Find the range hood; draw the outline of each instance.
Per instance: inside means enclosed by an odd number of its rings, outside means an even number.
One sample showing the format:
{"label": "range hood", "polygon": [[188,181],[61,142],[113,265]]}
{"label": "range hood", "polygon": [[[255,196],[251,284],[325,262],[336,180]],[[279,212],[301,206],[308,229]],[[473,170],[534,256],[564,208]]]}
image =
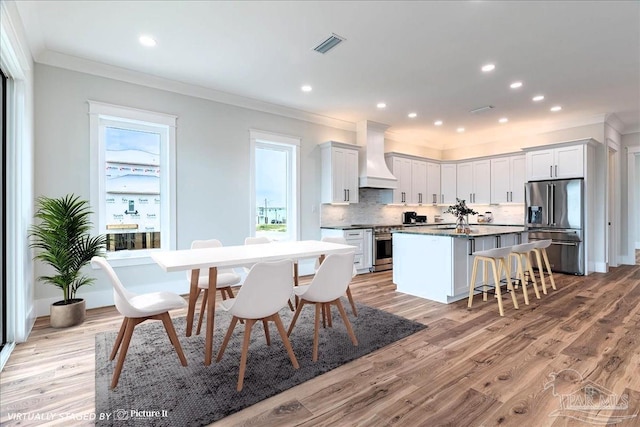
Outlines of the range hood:
{"label": "range hood", "polygon": [[386,164],[384,156],[384,132],[390,126],[368,120],[357,123],[357,145],[360,146],[359,167],[359,187],[370,188],[389,189],[393,189],[397,188],[397,179],[389,170]]}

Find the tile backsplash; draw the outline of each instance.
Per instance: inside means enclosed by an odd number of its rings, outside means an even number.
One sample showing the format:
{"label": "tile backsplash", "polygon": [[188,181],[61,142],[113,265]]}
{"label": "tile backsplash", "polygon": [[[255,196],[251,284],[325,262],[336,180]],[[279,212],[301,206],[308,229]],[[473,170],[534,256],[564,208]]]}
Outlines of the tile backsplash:
{"label": "tile backsplash", "polygon": [[[448,206],[419,206],[387,205],[391,200],[391,190],[387,190],[368,188],[360,188],[359,193],[359,203],[347,205],[338,205],[322,204],[320,210],[322,226],[348,225],[355,224],[390,225],[402,223],[402,213],[406,211],[416,211],[418,215],[427,215],[427,223],[434,223],[434,215],[440,215],[445,222],[455,222],[455,217],[451,214],[442,214]],[[524,216],[524,205],[469,205],[480,214],[491,211],[494,217],[493,224],[523,224]],[[475,215],[469,218],[470,223],[476,223]]]}

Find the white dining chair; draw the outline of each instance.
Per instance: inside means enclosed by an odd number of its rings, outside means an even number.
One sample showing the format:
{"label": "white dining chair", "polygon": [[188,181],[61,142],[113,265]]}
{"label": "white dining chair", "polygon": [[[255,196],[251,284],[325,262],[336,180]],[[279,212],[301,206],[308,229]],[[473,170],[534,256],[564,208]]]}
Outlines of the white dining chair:
{"label": "white dining chair", "polygon": [[220,307],[233,316],[217,357],[217,362],[221,360],[238,320],[245,320],[245,329],[238,377],[237,390],[242,390],[252,326],[258,321],[262,321],[265,333],[267,345],[270,345],[268,321],[272,321],[275,323],[294,368],[298,370],[299,366],[278,312],[284,307],[289,299],[293,285],[291,260],[281,260],[283,261],[257,263],[252,267],[236,297],[222,301]]}
{"label": "white dining chair", "polygon": [[[263,236],[257,236],[255,237],[246,237],[244,243],[246,245],[265,244],[272,243],[272,240],[267,237]],[[297,263],[298,262],[294,262],[293,269],[293,275],[297,282]],[[292,312],[294,310],[293,303],[289,299],[288,305]],[[246,270],[247,274],[250,269],[249,267],[245,267],[245,272]],[[294,283],[295,287],[298,283]]]}
{"label": "white dining chair", "polygon": [[124,317],[123,321],[112,350],[109,360],[113,360],[120,349],[120,352],[113,375],[110,388],[113,389],[117,386],[133,332],[136,325],[150,319],[162,321],[168,336],[183,366],[187,366],[187,362],[168,311],[174,309],[183,308],[188,304],[180,295],[166,291],[141,294],[136,294],[126,290],[109,263],[103,257],[92,257],[91,262],[92,266],[101,268],[107,275],[114,289],[114,299],[116,308]]}
{"label": "white dining chair", "polygon": [[[321,238],[322,241],[334,243],[347,245],[349,244],[344,237],[340,236],[334,237],[330,237],[326,236]],[[346,294],[350,304],[353,313],[357,318],[357,311],[354,300],[352,296],[351,291],[349,286],[347,286]],[[352,278],[356,276],[357,272],[355,265],[353,265],[352,274]],[[316,262],[315,271],[317,271],[320,265],[320,261],[319,258]]]}
{"label": "white dining chair", "polygon": [[[238,285],[241,281],[241,276],[235,273],[233,269],[224,269],[218,268],[216,286],[216,290],[220,291],[223,300],[234,297],[231,286]],[[204,292],[197,326],[196,335],[200,334],[202,324],[207,305],[209,288],[209,282],[208,269],[201,269],[199,273],[198,282],[198,292],[196,298],[199,297],[202,289]],[[191,249],[212,248],[224,246],[218,239],[210,239],[208,240],[194,240],[191,245]],[[191,271],[186,272],[188,282],[191,282]],[[194,316],[190,312],[189,315]]]}
{"label": "white dining chair", "polygon": [[340,297],[344,295],[352,277],[354,251],[341,254],[330,254],[324,259],[309,285],[299,286],[293,290],[300,300],[293,318],[288,330],[287,335],[291,334],[304,304],[315,304],[314,340],[312,360],[317,362],[318,356],[319,332],[319,323],[322,307],[327,313],[333,303],[337,306],[352,342],[354,346],[359,345],[343,306],[340,301]]}

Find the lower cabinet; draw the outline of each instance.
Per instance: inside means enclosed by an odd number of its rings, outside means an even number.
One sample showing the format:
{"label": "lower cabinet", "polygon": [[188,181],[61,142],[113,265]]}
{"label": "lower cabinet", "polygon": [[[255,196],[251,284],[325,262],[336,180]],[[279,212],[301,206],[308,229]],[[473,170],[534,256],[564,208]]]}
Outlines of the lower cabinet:
{"label": "lower cabinet", "polygon": [[348,244],[356,247],[354,259],[354,265],[359,273],[366,273],[370,272],[373,266],[373,240],[372,229],[352,229],[344,230],[323,228],[321,231],[321,237],[344,237]]}

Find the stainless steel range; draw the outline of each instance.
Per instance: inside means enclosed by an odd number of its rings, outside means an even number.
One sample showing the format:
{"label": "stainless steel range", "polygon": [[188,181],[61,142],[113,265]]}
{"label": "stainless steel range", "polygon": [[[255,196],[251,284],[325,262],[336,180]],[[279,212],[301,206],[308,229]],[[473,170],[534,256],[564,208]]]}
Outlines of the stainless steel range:
{"label": "stainless steel range", "polygon": [[373,271],[375,272],[389,270],[393,269],[392,248],[392,231],[405,228],[401,225],[395,225],[393,226],[373,226],[373,233],[374,242],[373,247]]}

